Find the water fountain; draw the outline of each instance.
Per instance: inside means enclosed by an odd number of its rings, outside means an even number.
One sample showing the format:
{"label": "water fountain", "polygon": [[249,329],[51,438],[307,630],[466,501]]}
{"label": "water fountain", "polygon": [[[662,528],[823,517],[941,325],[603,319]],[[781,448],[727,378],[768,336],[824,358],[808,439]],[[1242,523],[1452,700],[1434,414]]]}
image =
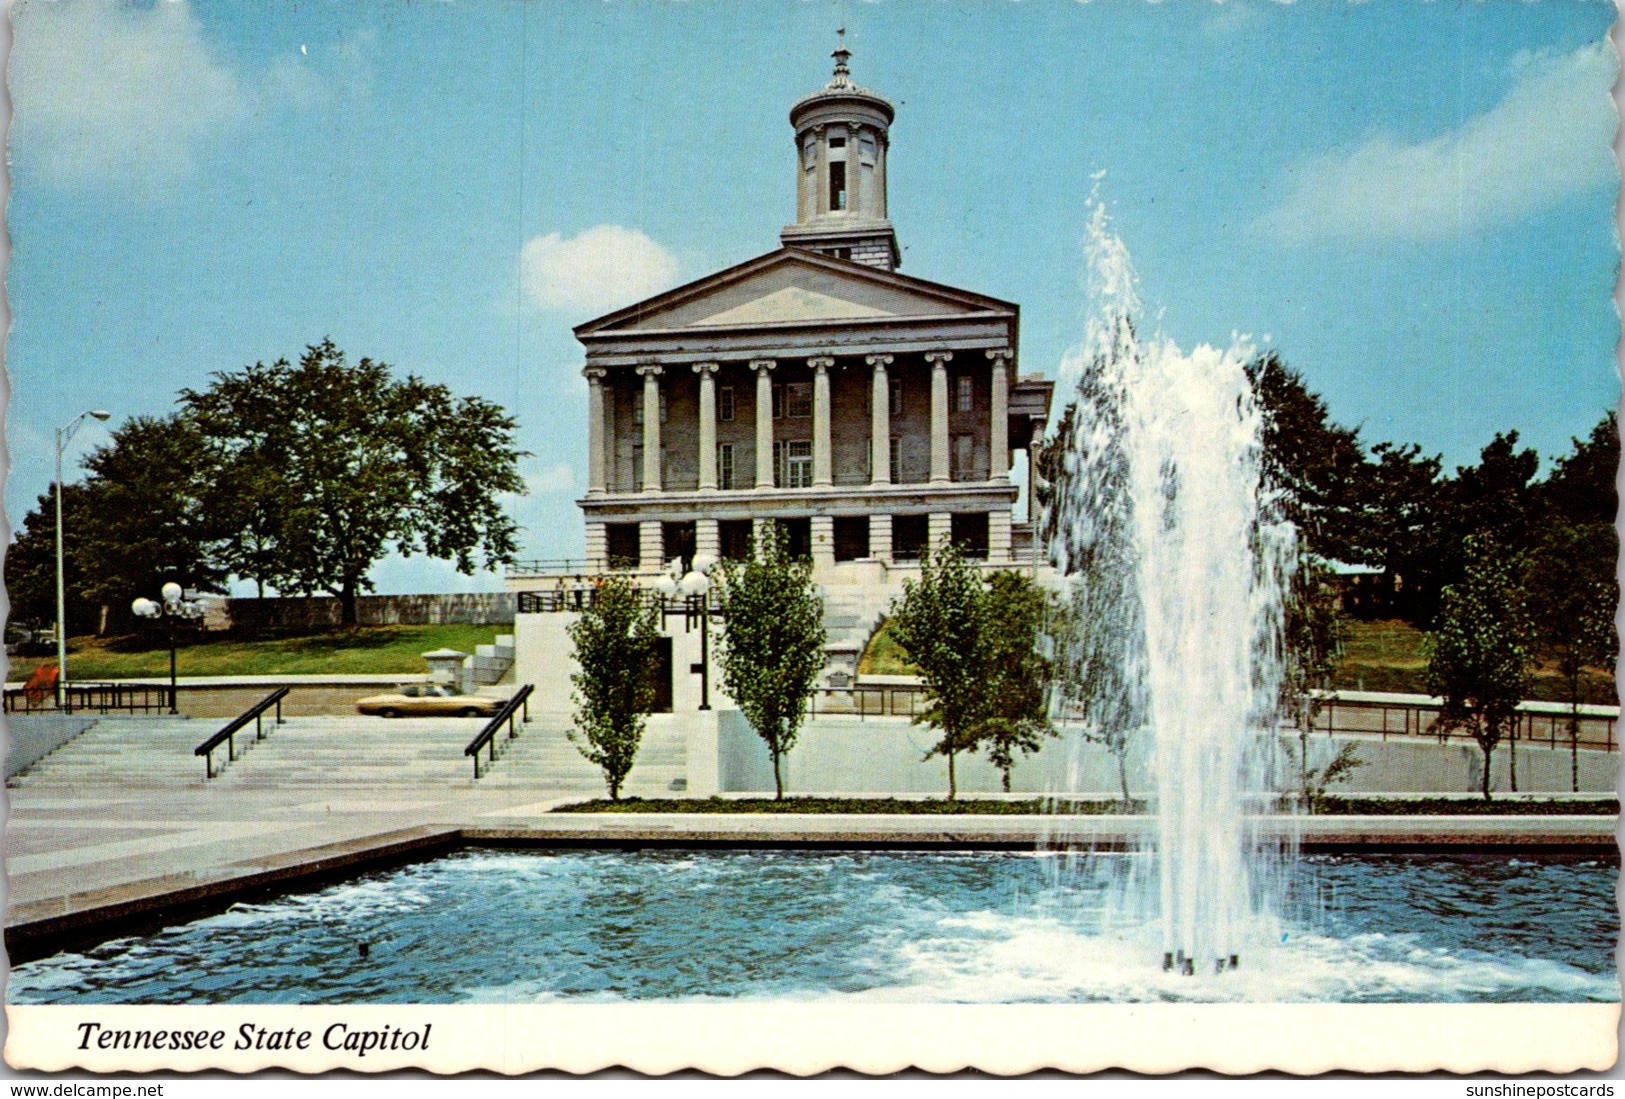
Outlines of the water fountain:
{"label": "water fountain", "polygon": [[1246,371],[1253,349],[1242,339],[1223,351],[1204,345],[1187,354],[1165,338],[1140,336],[1134,271],[1126,247],[1110,231],[1103,203],[1093,196],[1089,226],[1089,288],[1094,307],[1084,343],[1066,357],[1058,380],[1046,535],[1051,559],[1064,581],[1058,657],[1064,683],[1057,695],[1058,718],[1077,717],[1097,742],[1148,735],[1155,783],[1156,912],[1162,927],[1163,967],[1188,973],[1236,968],[1246,940],[1257,938],[1270,914],[1261,876],[1270,860],[1248,828],[1249,810],[1266,791],[1268,751],[1276,724],[1282,598],[1294,558],[1294,531],[1276,512],[1263,472],[1261,418]]}

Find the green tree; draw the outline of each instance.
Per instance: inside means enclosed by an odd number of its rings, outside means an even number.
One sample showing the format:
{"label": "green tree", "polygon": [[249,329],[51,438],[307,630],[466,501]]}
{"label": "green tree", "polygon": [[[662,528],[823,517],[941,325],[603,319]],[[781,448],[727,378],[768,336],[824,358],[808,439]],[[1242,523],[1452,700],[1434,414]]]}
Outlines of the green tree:
{"label": "green tree", "polygon": [[1570,524],[1600,523],[1612,527],[1618,508],[1618,495],[1615,478],[1620,466],[1621,449],[1616,413],[1610,410],[1592,430],[1586,439],[1573,439],[1573,452],[1558,459],[1550,476],[1539,487],[1544,512],[1548,519],[1555,515]]}
{"label": "green tree", "polygon": [[768,523],[744,560],[724,561],[720,567],[719,599],[724,619],[724,641],[721,659],[725,689],[766,745],[772,757],[776,798],[783,799],[782,757],[794,746],[817,678],[827,663],[822,603],[811,580],[811,560],[791,557],[786,536],[777,524]]}
{"label": "green tree", "polygon": [[1049,719],[1046,686],[1050,678],[1051,662],[1040,651],[1041,631],[1049,617],[1049,601],[1031,578],[1010,570],[999,570],[989,577],[984,595],[985,604],[982,640],[987,712],[983,719],[981,736],[991,762],[1001,771],[1003,790],[1010,792],[1015,753],[1031,754],[1041,748],[1045,737],[1057,735]]}
{"label": "green tree", "polygon": [[1467,728],[1483,752],[1482,794],[1489,801],[1493,749],[1513,730],[1518,705],[1526,693],[1533,628],[1520,582],[1520,558],[1486,536],[1468,536],[1463,547],[1465,566],[1462,580],[1443,589],[1435,632],[1429,634],[1427,680],[1431,691],[1444,699],[1438,724],[1442,729]]}
{"label": "green tree", "polygon": [[951,543],[937,551],[922,553],[919,579],[906,582],[903,594],[892,604],[890,630],[921,674],[928,706],[915,721],[935,726],[943,736],[925,757],[944,756],[948,761],[949,801],[957,797],[956,759],[959,753],[973,750],[984,733],[988,696],[984,642],[986,603],[983,582]]}
{"label": "green tree", "polygon": [[647,715],[656,700],[655,676],[657,667],[658,607],[642,598],[626,576],[611,575],[596,589],[595,598],[568,629],[579,670],[572,674],[577,727],[568,734],[583,755],[602,770],[612,800],[619,800],[621,788],[635,761]]}
{"label": "green tree", "polygon": [[[50,628],[56,619],[55,584],[55,487],[37,498],[37,505],[25,515],[4,557],[4,587],[10,606],[8,622],[33,633]],[[81,481],[63,486],[64,540],[64,586],[68,636],[82,635],[96,630],[98,622],[97,605],[84,595],[82,542],[93,530],[95,520],[88,508],[89,493]]]}
{"label": "green tree", "polygon": [[1284,493],[1283,507],[1309,551],[1327,559],[1350,561],[1355,558],[1360,515],[1359,496],[1368,463],[1357,432],[1332,422],[1323,399],[1309,390],[1301,374],[1286,365],[1275,352],[1265,352],[1246,368],[1263,415],[1263,454],[1267,475]]}
{"label": "green tree", "polygon": [[[410,376],[395,380],[388,365],[365,358],[352,365],[330,340],[309,347],[296,367],[285,360],[215,375],[207,390],[183,390],[182,398],[210,447],[216,467],[236,473],[226,512],[240,520],[257,515],[251,535],[234,543],[228,554],[234,568],[296,591],[327,591],[340,599],[343,624],[355,624],[358,593],[371,589],[370,568],[390,551],[449,559],[463,573],[513,560],[517,528],[499,505],[502,494],[523,492],[514,440],[515,421],[494,404],[476,397],[455,397],[448,388]],[[240,476],[246,470],[258,471],[256,480]]]}
{"label": "green tree", "polygon": [[88,473],[85,485],[91,528],[81,536],[79,560],[84,596],[121,616],[134,598],[154,595],[165,582],[174,581],[191,591],[222,591],[227,572],[213,549],[223,528],[208,503],[218,477],[206,458],[197,424],[182,412],[163,417],[132,417],[113,431],[110,442],[97,448],[83,460]]}
{"label": "green tree", "polygon": [[1583,672],[1589,667],[1611,670],[1618,655],[1618,636],[1614,624],[1620,594],[1615,576],[1619,545],[1613,525],[1596,522],[1566,525],[1556,515],[1549,517],[1546,533],[1530,558],[1527,583],[1529,605],[1541,650],[1557,666],[1570,705],[1569,732],[1571,743],[1571,788],[1578,793],[1579,706],[1583,699]]}
{"label": "green tree", "polygon": [[1296,749],[1288,749],[1296,769],[1302,804],[1313,812],[1321,806],[1327,788],[1361,766],[1354,744],[1345,744],[1324,767],[1311,766],[1310,733],[1324,703],[1324,692],[1330,688],[1342,648],[1342,615],[1329,568],[1306,556],[1300,558],[1285,603],[1282,637],[1284,662],[1280,691],[1281,710],[1291,718],[1298,732]]}

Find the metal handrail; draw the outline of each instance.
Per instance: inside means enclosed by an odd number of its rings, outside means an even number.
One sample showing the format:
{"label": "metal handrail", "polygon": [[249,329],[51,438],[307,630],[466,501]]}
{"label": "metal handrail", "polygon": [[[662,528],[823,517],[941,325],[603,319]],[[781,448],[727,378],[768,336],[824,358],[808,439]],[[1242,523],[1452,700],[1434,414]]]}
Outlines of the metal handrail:
{"label": "metal handrail", "polygon": [[524,711],[522,723],[529,723],[528,699],[534,690],[534,684],[525,684],[508,700],[464,750],[464,756],[472,756],[476,781],[482,776],[480,754],[481,748],[488,749],[487,771],[497,758],[496,733],[505,722],[508,727],[508,740],[514,739],[517,735],[513,719],[516,712],[522,707]]}
{"label": "metal handrail", "polygon": [[252,720],[256,729],[255,742],[266,738],[261,715],[274,706],[276,711],[275,724],[284,724],[281,703],[290,691],[290,687],[280,687],[233,720],[193,750],[195,755],[206,757],[207,780],[215,777],[212,752],[223,742],[228,745],[228,762],[236,760],[234,735],[241,730]]}

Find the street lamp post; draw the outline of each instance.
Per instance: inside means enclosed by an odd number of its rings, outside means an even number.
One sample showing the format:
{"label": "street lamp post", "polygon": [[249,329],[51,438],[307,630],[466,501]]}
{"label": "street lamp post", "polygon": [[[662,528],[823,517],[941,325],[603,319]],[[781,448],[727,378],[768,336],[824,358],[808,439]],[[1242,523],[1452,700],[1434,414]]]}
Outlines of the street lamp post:
{"label": "street lamp post", "polygon": [[55,531],[56,601],[57,682],[56,703],[59,710],[64,708],[67,687],[64,561],[62,486],[62,462],[64,448],[87,416],[104,422],[110,418],[110,413],[103,410],[86,410],[55,431]]}
{"label": "street lamp post", "polygon": [[708,712],[711,708],[709,701],[709,590],[712,583],[706,574],[717,562],[708,555],[701,555],[694,558],[692,570],[679,581],[678,587],[680,592],[692,601],[698,600],[701,635],[700,669],[702,697],[699,710]]}
{"label": "street lamp post", "polygon": [[169,700],[169,714],[178,713],[177,700],[178,691],[175,624],[176,620],[197,621],[205,615],[205,608],[201,601],[185,599],[183,589],[177,582],[167,582],[161,589],[162,603],[145,598],[138,598],[132,602],[131,611],[138,617],[165,621],[169,650],[170,679]]}

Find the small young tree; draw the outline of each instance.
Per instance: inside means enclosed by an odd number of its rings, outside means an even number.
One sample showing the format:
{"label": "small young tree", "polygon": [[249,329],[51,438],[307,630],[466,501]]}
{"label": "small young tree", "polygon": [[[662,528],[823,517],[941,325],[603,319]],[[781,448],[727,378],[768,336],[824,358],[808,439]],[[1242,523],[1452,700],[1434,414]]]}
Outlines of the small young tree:
{"label": "small young tree", "polygon": [[1302,557],[1294,573],[1284,609],[1283,638],[1284,664],[1280,690],[1281,711],[1291,718],[1298,734],[1295,751],[1289,744],[1288,751],[1295,765],[1302,804],[1313,812],[1321,806],[1327,788],[1361,766],[1354,744],[1345,744],[1323,768],[1310,764],[1310,732],[1324,705],[1324,691],[1330,687],[1341,653],[1343,626],[1338,600],[1327,567],[1310,558]]}
{"label": "small young tree", "polygon": [[658,630],[658,609],[644,600],[625,576],[611,575],[598,587],[595,599],[569,629],[579,670],[572,674],[577,727],[568,734],[584,756],[602,770],[612,800],[618,800],[623,782],[633,766],[648,712],[654,704]]}
{"label": "small young tree", "polygon": [[1428,688],[1444,700],[1438,724],[1443,728],[1467,728],[1483,752],[1482,794],[1489,801],[1492,752],[1516,721],[1516,709],[1527,688],[1532,628],[1525,606],[1525,595],[1519,583],[1520,563],[1516,556],[1486,537],[1474,535],[1464,541],[1465,570],[1461,581],[1443,589],[1435,633],[1429,636]]}
{"label": "small young tree", "polygon": [[1619,545],[1613,525],[1593,522],[1569,525],[1553,514],[1547,521],[1550,525],[1531,559],[1527,583],[1530,607],[1541,648],[1556,665],[1563,680],[1570,709],[1568,728],[1571,742],[1571,788],[1578,793],[1579,706],[1582,700],[1582,675],[1586,667],[1611,667],[1618,656],[1618,637],[1613,624],[1620,594],[1614,575]]}
{"label": "small young tree", "polygon": [[982,740],[992,763],[1001,771],[1004,792],[1009,793],[1016,751],[1027,754],[1040,750],[1044,737],[1057,735],[1049,720],[1045,686],[1050,674],[1050,662],[1039,650],[1039,636],[1046,619],[1047,599],[1031,578],[1012,571],[1002,570],[992,574],[986,585],[982,658],[986,668],[987,713],[982,723]]}
{"label": "small young tree", "polygon": [[782,756],[794,746],[816,679],[826,664],[823,606],[811,580],[811,560],[792,558],[784,531],[770,522],[745,560],[723,562],[719,595],[724,621],[722,664],[725,689],[771,752],[776,799],[783,799]]}
{"label": "small young tree", "polygon": [[987,627],[983,582],[951,543],[938,551],[922,553],[920,579],[906,582],[903,595],[892,604],[891,632],[921,672],[928,707],[915,721],[932,725],[941,731],[943,737],[926,755],[947,757],[950,802],[957,797],[956,754],[974,749],[985,730],[984,723],[989,714],[983,634]]}

